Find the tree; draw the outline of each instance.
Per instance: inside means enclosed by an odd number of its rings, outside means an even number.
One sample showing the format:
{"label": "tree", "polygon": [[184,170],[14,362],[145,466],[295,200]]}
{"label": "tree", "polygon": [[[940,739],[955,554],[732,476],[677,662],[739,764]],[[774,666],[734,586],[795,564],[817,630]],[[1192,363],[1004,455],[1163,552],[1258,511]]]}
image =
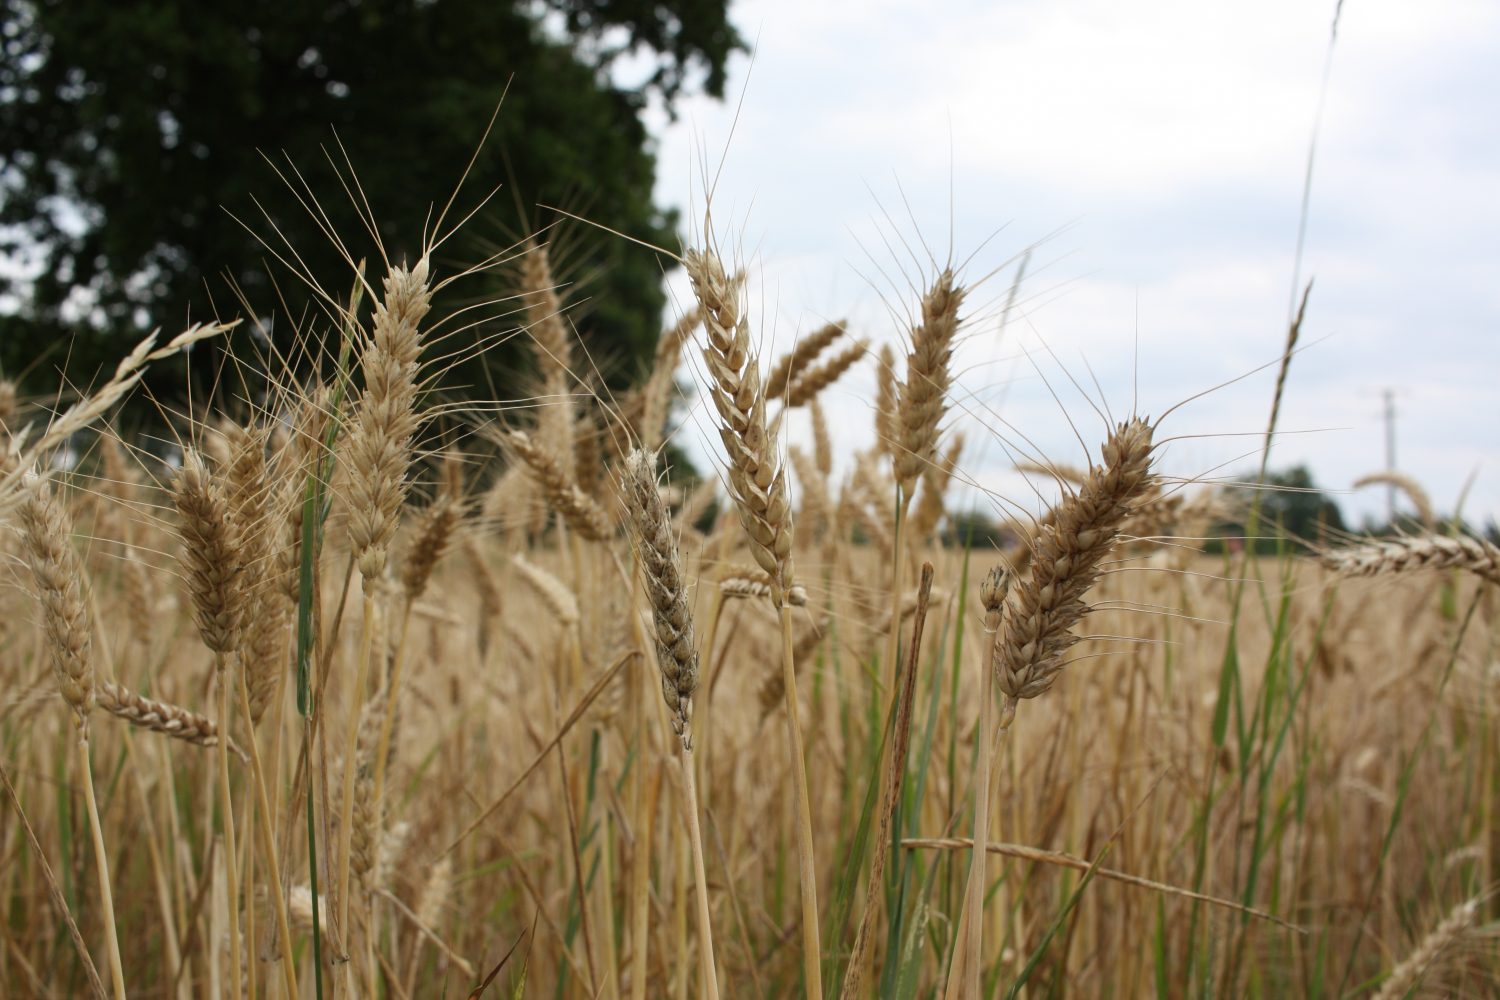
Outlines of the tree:
{"label": "tree", "polygon": [[[1345,527],[1339,507],[1317,487],[1307,467],[1299,465],[1286,470],[1269,472],[1258,486],[1253,474],[1242,480],[1246,486],[1229,487],[1237,495],[1234,507],[1248,513],[1258,494],[1260,528],[1258,549],[1275,550],[1280,537],[1298,548],[1308,543],[1325,543],[1331,534],[1345,532]],[[1220,525],[1218,533],[1233,537],[1242,537],[1248,532],[1244,520]]]}
{"label": "tree", "polygon": [[[484,241],[503,245],[552,220],[535,205],[562,206],[635,238],[670,247],[675,219],[650,201],[656,166],[639,113],[653,96],[668,104],[693,86],[721,96],[727,58],[740,43],[721,0],[276,0],[253,4],[206,4],[193,0],[0,0],[0,249],[14,265],[0,273],[0,299],[13,307],[0,322],[0,367],[12,373],[50,345],[67,345],[52,355],[79,382],[120,356],[123,336],[238,311],[234,286],[259,310],[277,310],[276,336],[285,344],[300,319],[302,289],[276,268],[245,224],[264,238],[276,227],[292,236],[309,269],[331,289],[346,290],[353,277],[269,164],[285,155],[307,176],[334,230],[351,241],[362,235],[361,217],[322,152],[351,163],[393,261],[413,258],[433,210],[454,188],[500,98],[507,96],[465,186],[460,214],[502,183],[506,188],[438,259],[449,273],[484,256]],[[663,301],[660,261],[619,239],[576,232],[566,274],[587,276],[590,351],[624,362],[641,357],[655,340]],[[622,52],[654,55],[654,71],[633,90],[611,84],[607,71]],[[513,349],[485,353],[486,371],[462,371],[463,380],[505,379],[519,360]],[[181,390],[181,370],[154,371],[153,392],[170,399]],[[52,365],[41,367],[39,387],[55,378]]]}

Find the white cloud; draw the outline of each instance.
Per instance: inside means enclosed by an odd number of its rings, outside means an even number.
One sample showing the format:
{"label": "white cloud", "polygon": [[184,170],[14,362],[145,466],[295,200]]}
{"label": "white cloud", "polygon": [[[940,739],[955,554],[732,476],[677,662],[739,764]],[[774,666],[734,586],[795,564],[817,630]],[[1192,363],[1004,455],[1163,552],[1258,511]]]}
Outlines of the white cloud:
{"label": "white cloud", "polygon": [[[735,66],[728,103],[692,100],[675,126],[660,120],[660,198],[701,212],[704,170],[725,162],[715,195],[715,231],[743,246],[757,269],[753,301],[764,333],[778,349],[825,317],[849,316],[861,334],[894,342],[916,297],[904,286],[923,272],[894,239],[966,255],[992,236],[967,273],[981,275],[1034,241],[1062,229],[1033,255],[1023,310],[1000,345],[993,329],[1011,274],[1000,273],[975,295],[980,321],[959,357],[972,396],[995,403],[1048,453],[1077,461],[1077,445],[1044,383],[1098,377],[1108,404],[1154,412],[1276,358],[1285,335],[1301,184],[1334,6],[1295,0],[1227,5],[1178,0],[909,4],[759,0],[734,6],[733,16],[759,48]],[[1274,463],[1307,462],[1325,485],[1339,488],[1382,464],[1381,388],[1398,390],[1398,460],[1448,508],[1475,467],[1480,471],[1466,513],[1500,518],[1500,281],[1500,132],[1493,127],[1493,97],[1500,89],[1500,6],[1485,2],[1364,0],[1345,5],[1317,159],[1303,279],[1316,278],[1302,353],[1293,361],[1283,429],[1345,428],[1284,437]],[[1274,368],[1212,393],[1173,417],[1166,434],[1244,433],[1181,442],[1170,453],[1177,472],[1195,473],[1255,450],[1270,404]],[[868,373],[834,393],[839,432],[851,447],[868,441]],[[1342,500],[1351,515],[1383,511],[1384,495],[1371,490]],[[1069,387],[1067,412],[1097,433],[1097,421]],[[1025,486],[996,468],[968,470],[1010,488]]]}

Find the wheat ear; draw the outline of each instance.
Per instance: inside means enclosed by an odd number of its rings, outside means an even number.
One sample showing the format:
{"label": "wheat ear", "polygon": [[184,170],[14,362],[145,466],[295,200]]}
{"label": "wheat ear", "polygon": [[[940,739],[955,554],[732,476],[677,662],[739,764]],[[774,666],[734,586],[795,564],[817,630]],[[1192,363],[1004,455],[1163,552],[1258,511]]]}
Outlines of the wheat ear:
{"label": "wheat ear", "polygon": [[766,378],[765,393],[768,398],[777,399],[781,397],[789,385],[801,377],[824,350],[831,346],[844,332],[845,324],[841,321],[826,324],[805,337],[800,338],[792,350],[781,356]]}
{"label": "wheat ear", "polygon": [[1389,977],[1371,1000],[1397,1000],[1411,995],[1412,991],[1428,968],[1444,950],[1468,931],[1478,917],[1481,899],[1474,898],[1458,905],[1431,931],[1425,936],[1412,953],[1393,969]]}
{"label": "wheat ear", "polygon": [[1082,486],[1060,502],[1032,542],[1029,576],[1011,588],[1005,616],[1005,626],[995,639],[999,645],[996,666],[998,684],[1007,701],[1000,725],[1007,726],[1019,700],[1037,697],[1051,687],[1063,666],[1063,654],[1080,639],[1071,631],[1089,610],[1082,599],[1101,573],[1101,564],[1118,538],[1120,527],[1142,496],[1155,484],[1151,469],[1153,426],[1143,419],[1137,417],[1118,425],[1101,448],[1104,465],[1091,468]]}
{"label": "wheat ear", "polygon": [[572,400],[573,362],[572,337],[565,322],[547,245],[528,240],[526,251],[521,257],[521,290],[525,300],[525,323],[536,348],[538,366],[542,373],[545,402],[538,416],[539,431],[546,448],[560,457],[562,471],[571,479],[574,473],[573,448],[574,418]]}
{"label": "wheat ear", "polygon": [[[172,485],[173,499],[180,517],[183,540],[182,563],[200,636],[213,655],[218,693],[218,726],[222,733],[230,732],[228,656],[238,648],[245,610],[242,565],[245,557],[227,497],[219,483],[209,473],[197,451],[188,448],[183,457],[183,464]],[[225,859],[229,896],[229,925],[233,994],[240,995],[241,942],[239,932],[237,850],[226,741],[220,741],[218,748],[221,805],[224,816]]]}
{"label": "wheat ear", "polygon": [[77,730],[79,761],[95,856],[113,990],[117,1000],[126,998],[107,857],[92,778],[88,736],[88,720],[95,696],[92,631],[83,564],[71,542],[72,527],[66,512],[45,481],[33,471],[27,471],[23,480],[24,494],[18,514],[24,539],[26,558],[42,606],[44,625],[60,695],[72,711]]}
{"label": "wheat ear", "polygon": [[671,521],[656,482],[654,455],[637,449],[626,458],[622,484],[630,515],[630,524],[641,569],[641,579],[650,605],[663,698],[672,714],[672,726],[681,743],[686,810],[695,872],[702,972],[708,998],[715,1000],[719,996],[700,829],[691,731],[693,699],[698,680],[698,650],[694,639],[693,618]]}
{"label": "wheat ear", "polygon": [[553,451],[521,431],[511,431],[503,439],[525,464],[550,504],[573,531],[590,541],[607,541],[613,534],[609,517],[596,501],[580,488]]}
{"label": "wheat ear", "polygon": [[1370,576],[1423,570],[1456,568],[1466,570],[1490,583],[1500,585],[1500,548],[1485,540],[1463,535],[1452,537],[1433,535],[1420,535],[1409,537],[1395,537],[1322,553],[1321,560],[1326,567],[1346,576]]}
{"label": "wheat ear", "polygon": [[1396,470],[1384,470],[1363,476],[1353,482],[1353,488],[1358,489],[1373,485],[1386,485],[1400,489],[1411,502],[1423,527],[1430,531],[1437,527],[1437,516],[1428,493],[1414,477]]}
{"label": "wheat ear", "polygon": [[817,366],[806,371],[786,389],[786,408],[791,409],[805,405],[834,383],[868,353],[868,341],[861,339],[848,345]]}
{"label": "wheat ear", "polygon": [[821,953],[816,869],[811,812],[796,684],[791,614],[786,598],[792,579],[793,529],[784,468],[766,427],[765,403],[747,317],[717,254],[689,250],[683,260],[704,315],[707,345],[703,353],[726,455],[728,488],[751,543],[752,556],[773,583],[771,597],[780,614],[788,732],[797,813],[799,880],[802,909],[804,988],[810,1000],[821,1000]]}

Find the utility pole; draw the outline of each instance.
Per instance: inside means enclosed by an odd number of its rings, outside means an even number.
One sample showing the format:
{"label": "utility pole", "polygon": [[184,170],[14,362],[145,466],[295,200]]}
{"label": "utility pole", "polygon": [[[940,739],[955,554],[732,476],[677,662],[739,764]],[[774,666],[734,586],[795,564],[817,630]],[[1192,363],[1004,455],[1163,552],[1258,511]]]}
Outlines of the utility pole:
{"label": "utility pole", "polygon": [[[1385,468],[1392,471],[1396,471],[1396,422],[1395,389],[1388,387],[1382,390],[1384,405],[1385,439]],[[1394,524],[1395,500],[1395,485],[1387,485],[1387,524]]]}

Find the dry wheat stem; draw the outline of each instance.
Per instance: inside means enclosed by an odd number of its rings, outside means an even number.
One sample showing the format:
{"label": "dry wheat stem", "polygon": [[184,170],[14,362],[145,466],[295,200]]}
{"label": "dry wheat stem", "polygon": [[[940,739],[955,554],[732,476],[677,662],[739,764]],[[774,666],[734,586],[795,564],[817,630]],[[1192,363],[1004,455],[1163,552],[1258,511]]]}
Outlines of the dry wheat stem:
{"label": "dry wheat stem", "polygon": [[[280,866],[272,830],[275,814],[271,808],[258,749],[256,733],[252,725],[247,732],[254,789],[260,813],[260,822],[254,824],[259,837],[262,856],[270,875],[270,891],[279,933],[279,953],[288,999],[299,996],[293,957],[292,941]],[[238,687],[242,710],[248,718],[251,714],[250,695],[245,676],[241,673]]]}
{"label": "dry wheat stem", "polygon": [[[1160,893],[1194,900],[1254,917],[1303,935],[1308,934],[1305,929],[1266,912],[1236,901],[1197,892],[1112,869],[1100,867],[1086,859],[1062,852],[1050,851],[1019,844],[991,841],[985,846],[988,853],[1016,859],[1052,865],[1085,872],[1091,870],[1100,878],[1147,889]],[[970,838],[905,838],[900,842],[903,848],[960,851],[972,851],[973,843]]]}
{"label": "dry wheat stem", "polygon": [[883,765],[882,784],[883,792],[873,855],[864,898],[864,909],[840,994],[840,1000],[858,1000],[868,954],[872,946],[890,844],[890,828],[901,794],[907,769],[918,657],[932,590],[933,566],[924,562],[919,580],[912,638],[896,703],[897,711],[892,724],[891,749]]}
{"label": "dry wheat stem", "polygon": [[116,1000],[125,1000],[126,996],[114,909],[112,886],[92,776],[87,729],[80,729],[78,744],[79,761],[84,787],[84,795],[93,844],[100,895],[100,910],[105,927],[106,945],[110,968],[112,984]]}
{"label": "dry wheat stem", "polygon": [[[983,955],[982,950],[985,894],[987,886],[987,858],[982,845],[988,843],[992,773],[991,748],[996,677],[995,640],[990,640],[988,660],[981,681],[981,716],[977,736],[979,743],[972,784],[975,790],[974,832],[968,884],[966,892],[967,907],[964,915],[968,922],[965,943],[967,967],[962,974],[968,996],[977,999],[980,995]],[[1009,586],[1009,575],[1003,567],[997,565],[987,574],[978,594],[985,611],[984,626],[986,635],[999,637]]]}

